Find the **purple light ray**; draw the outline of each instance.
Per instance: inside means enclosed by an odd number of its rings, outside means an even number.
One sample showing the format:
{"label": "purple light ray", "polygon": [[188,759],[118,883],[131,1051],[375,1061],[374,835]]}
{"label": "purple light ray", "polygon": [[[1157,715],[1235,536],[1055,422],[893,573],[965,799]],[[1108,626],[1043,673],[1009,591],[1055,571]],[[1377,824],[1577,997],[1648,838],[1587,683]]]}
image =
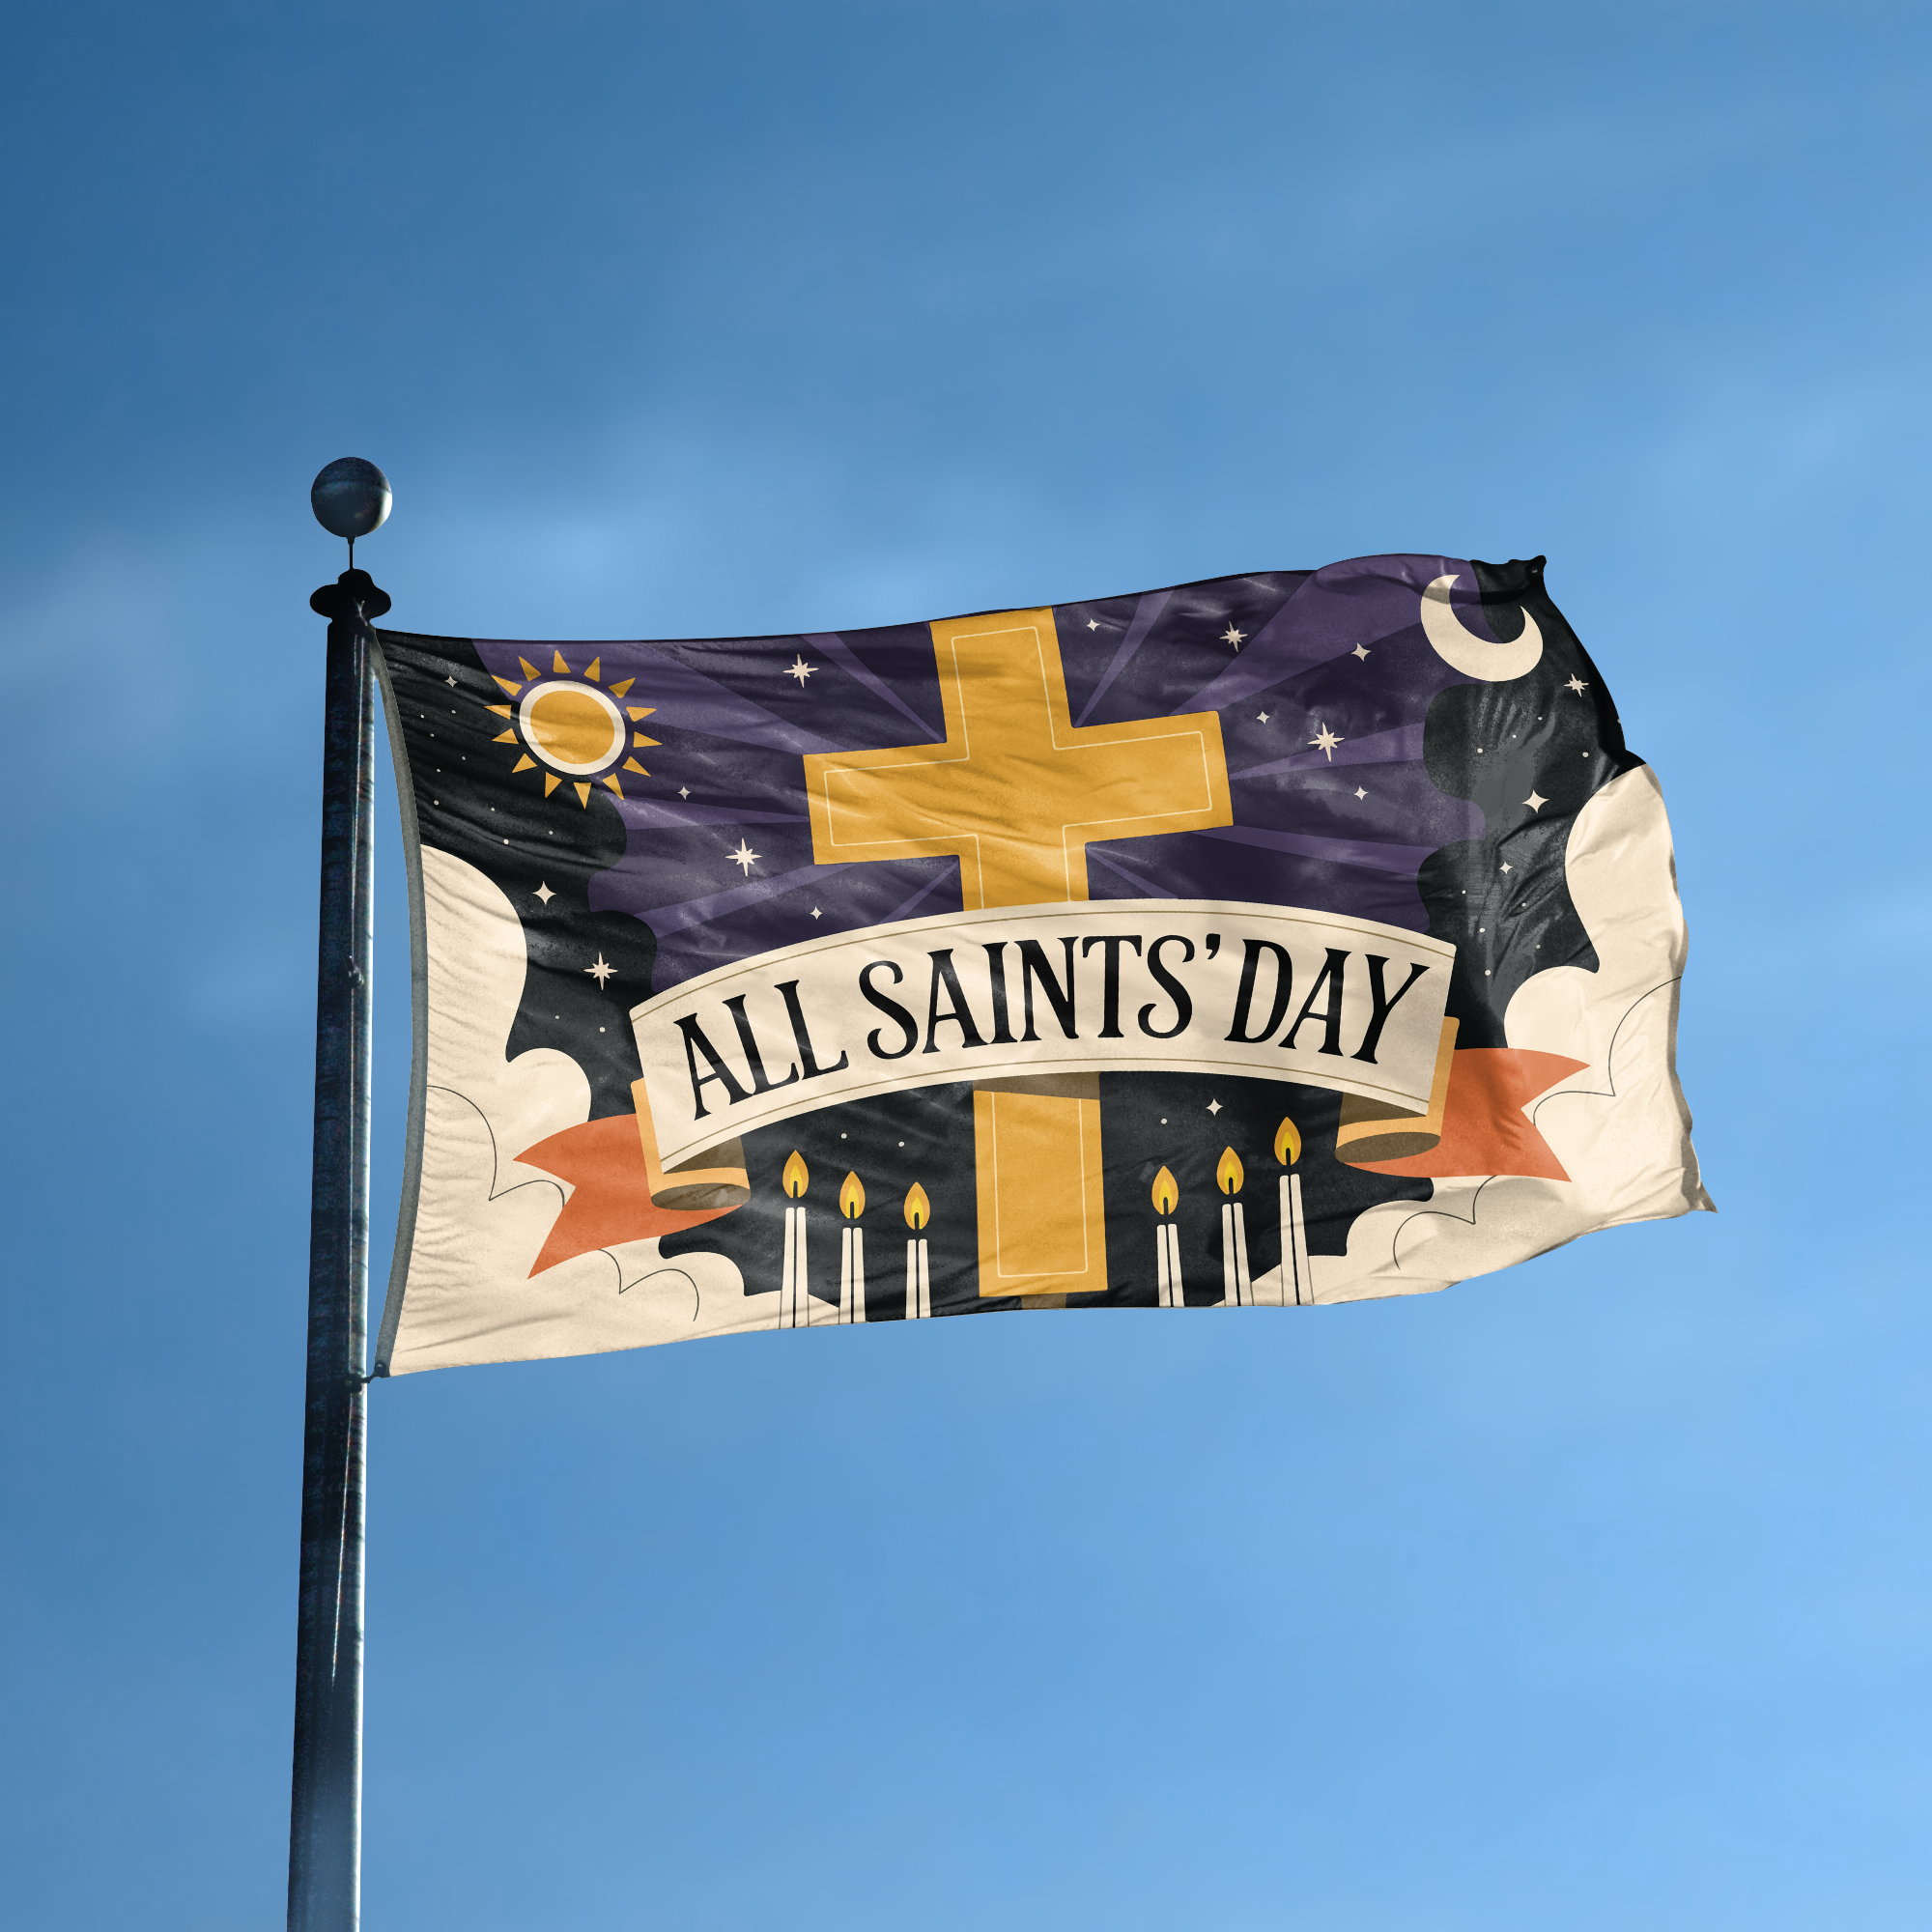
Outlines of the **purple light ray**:
{"label": "purple light ray", "polygon": [[694,927],[847,869],[846,863],[822,866],[814,865],[678,904],[641,910],[626,902],[622,885],[615,882],[617,867],[591,880],[589,902],[592,910],[620,909],[643,920],[660,938]]}
{"label": "purple light ray", "polygon": [[1089,864],[1097,864],[1135,890],[1139,896],[1176,898],[1177,895],[1161,887],[1141,879],[1090,844],[1085,850]]}
{"label": "purple light ray", "polygon": [[1419,846],[1369,840],[1344,839],[1277,832],[1238,825],[1231,827],[1201,830],[1192,836],[1281,851],[1292,855],[1413,877],[1422,864],[1438,849],[1435,845]]}
{"label": "purple light ray", "polygon": [[941,869],[934,877],[889,914],[880,923],[890,923],[911,917],[914,910],[933,893],[950,881],[958,872],[958,863],[954,860]]}
{"label": "purple light ray", "polygon": [[1171,589],[1143,594],[1138,600],[1134,615],[1122,642],[1074,724],[1076,727],[1083,724],[1116,679],[1126,668],[1173,594]]}
{"label": "purple light ray", "polygon": [[711,825],[805,823],[809,814],[766,811],[727,807],[697,806],[646,797],[624,796],[618,800],[618,810],[627,827],[641,829],[676,829]]}
{"label": "purple light ray", "polygon": [[[1228,668],[1175,710],[1218,709],[1238,703],[1321,663],[1349,654],[1355,646],[1419,625],[1421,593],[1435,578],[1447,574],[1473,578],[1468,562],[1439,557],[1391,555],[1355,559],[1321,568],[1305,580]],[[1441,667],[1443,684],[1457,681],[1458,675],[1446,664]]]}
{"label": "purple light ray", "polygon": [[1426,724],[1418,723],[1350,740],[1337,747],[1331,760],[1321,751],[1312,749],[1267,763],[1229,772],[1230,782],[1306,769],[1364,763],[1414,762],[1423,757]]}
{"label": "purple light ray", "polygon": [[926,734],[926,743],[944,742],[946,733],[936,729],[887,684],[863,664],[838,634],[803,634],[806,642],[818,648],[851,677],[884,701],[890,704]]}

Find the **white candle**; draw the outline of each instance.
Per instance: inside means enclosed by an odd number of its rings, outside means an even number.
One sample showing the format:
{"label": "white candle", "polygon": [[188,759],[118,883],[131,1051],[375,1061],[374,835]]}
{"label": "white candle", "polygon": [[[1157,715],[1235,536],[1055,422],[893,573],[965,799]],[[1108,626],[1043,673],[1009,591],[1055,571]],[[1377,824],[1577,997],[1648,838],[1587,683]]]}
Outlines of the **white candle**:
{"label": "white candle", "polygon": [[798,1241],[798,1227],[799,1209],[788,1205],[784,1210],[784,1237],[779,1324],[782,1329],[797,1326]]}
{"label": "white candle", "polygon": [[840,1300],[838,1321],[844,1323],[866,1321],[863,1230],[849,1225],[842,1230]]}
{"label": "white candle", "polygon": [[1224,1291],[1224,1306],[1254,1305],[1254,1295],[1247,1256],[1243,1207],[1237,1201],[1223,1204],[1222,1214]]}
{"label": "white candle", "polygon": [[928,1242],[922,1238],[908,1239],[906,1247],[907,1264],[905,1312],[908,1320],[930,1317],[930,1301]]}
{"label": "white candle", "polygon": [[1293,1305],[1313,1305],[1314,1297],[1306,1237],[1299,1174],[1291,1173],[1283,1181],[1286,1197],[1285,1224],[1291,1236],[1293,1276]]}
{"label": "white candle", "polygon": [[915,1183],[905,1198],[904,1216],[915,1236],[907,1241],[906,1256],[907,1264],[905,1316],[908,1320],[927,1318],[931,1315],[928,1246],[923,1231],[930,1219],[930,1203],[923,1187]]}
{"label": "white candle", "polygon": [[779,1321],[780,1327],[797,1327],[810,1324],[812,1314],[807,1281],[806,1234],[801,1198],[809,1185],[809,1169],[795,1149],[786,1161],[781,1181],[793,1204],[785,1208],[785,1237]]}
{"label": "white candle", "polygon": [[1238,1156],[1231,1147],[1225,1149],[1215,1176],[1226,1198],[1222,1209],[1224,1307],[1251,1305],[1254,1300],[1246,1248],[1243,1206],[1235,1198],[1243,1184],[1244,1171]]}
{"label": "white candle", "polygon": [[838,1321],[844,1323],[863,1322],[867,1320],[864,1250],[864,1234],[857,1221],[865,1207],[864,1187],[856,1174],[849,1172],[839,1193],[839,1207],[847,1224],[842,1231],[840,1294]]}
{"label": "white candle", "polygon": [[1301,1138],[1293,1121],[1285,1118],[1278,1128],[1274,1144],[1275,1158],[1284,1168],[1279,1184],[1281,1246],[1278,1300],[1281,1305],[1312,1305],[1314,1298],[1310,1275],[1299,1175],[1293,1171],[1301,1151]]}
{"label": "white candle", "polygon": [[1171,1218],[1178,1206],[1178,1185],[1170,1170],[1164,1164],[1156,1175],[1151,1193],[1158,1217],[1156,1227],[1156,1277],[1158,1305],[1164,1308],[1184,1306],[1184,1291],[1180,1268],[1178,1228]]}

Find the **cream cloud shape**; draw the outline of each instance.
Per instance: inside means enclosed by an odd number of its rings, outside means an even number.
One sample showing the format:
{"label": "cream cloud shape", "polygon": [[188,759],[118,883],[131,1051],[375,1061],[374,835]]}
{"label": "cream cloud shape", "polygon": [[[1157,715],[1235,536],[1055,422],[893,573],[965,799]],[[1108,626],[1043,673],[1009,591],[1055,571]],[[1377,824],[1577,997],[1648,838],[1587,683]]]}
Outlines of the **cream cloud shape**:
{"label": "cream cloud shape", "polygon": [[515,1159],[516,1153],[588,1119],[589,1083],[569,1055],[545,1047],[506,1059],[503,1052],[522,997],[527,961],[522,924],[501,890],[479,870],[448,853],[425,846],[421,854],[426,950],[424,1091],[419,1189],[400,1308],[392,1282],[385,1357],[393,1375],[447,1366],[600,1352],[775,1323],[778,1290],[747,1295],[738,1266],[722,1255],[691,1255],[665,1262],[654,1238],[578,1255],[533,1278],[528,1273],[570,1192],[567,1182]]}
{"label": "cream cloud shape", "polygon": [[1578,812],[1565,853],[1570,895],[1598,956],[1598,971],[1559,966],[1532,976],[1512,998],[1505,1019],[1507,1043],[1587,1063],[1525,1108],[1570,1178],[1567,1181],[1514,1176],[1437,1179],[1431,1203],[1382,1203],[1353,1223],[1347,1256],[1312,1258],[1317,1298],[1323,1303],[1426,1292],[1529,1259],[1596,1229],[1714,1208],[1701,1182],[1674,1057],[1678,991],[1688,951],[1666,810],[1656,776],[1646,765],[1623,774],[1592,797]]}

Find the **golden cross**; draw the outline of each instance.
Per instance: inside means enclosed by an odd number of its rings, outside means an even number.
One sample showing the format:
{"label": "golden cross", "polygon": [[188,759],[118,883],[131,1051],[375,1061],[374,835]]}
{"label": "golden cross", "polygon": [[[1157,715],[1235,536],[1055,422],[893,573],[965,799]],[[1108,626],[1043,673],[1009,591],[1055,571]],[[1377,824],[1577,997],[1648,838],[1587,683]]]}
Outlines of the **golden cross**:
{"label": "golden cross", "polygon": [[[1093,726],[1072,725],[1051,608],[992,613],[932,624],[946,733],[942,744],[804,756],[814,859],[821,864],[951,856],[960,861],[962,901],[968,909],[1088,898],[1087,843],[1227,825],[1233,816],[1218,716],[1213,711]],[[975,1090],[981,1294],[1053,1303],[1106,1288],[1098,1076],[994,1082]]]}

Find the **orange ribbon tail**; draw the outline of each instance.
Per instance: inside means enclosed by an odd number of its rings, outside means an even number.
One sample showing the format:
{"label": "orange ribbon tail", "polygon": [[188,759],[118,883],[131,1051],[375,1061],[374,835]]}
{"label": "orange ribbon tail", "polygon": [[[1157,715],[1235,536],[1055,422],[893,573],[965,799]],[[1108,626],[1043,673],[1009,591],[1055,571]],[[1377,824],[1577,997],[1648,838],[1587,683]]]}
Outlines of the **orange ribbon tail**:
{"label": "orange ribbon tail", "polygon": [[1571,1179],[1522,1109],[1524,1104],[1587,1064],[1564,1056],[1528,1049],[1475,1049],[1454,1051],[1439,1144],[1425,1153],[1390,1160],[1351,1162],[1367,1171],[1404,1177],[1514,1175],[1566,1180]]}
{"label": "orange ribbon tail", "polygon": [[652,1204],[649,1179],[636,1115],[621,1115],[591,1121],[553,1135],[523,1152],[517,1158],[573,1184],[572,1191],[530,1272],[531,1277],[581,1254],[696,1227],[731,1210],[728,1207],[691,1211],[661,1208]]}

